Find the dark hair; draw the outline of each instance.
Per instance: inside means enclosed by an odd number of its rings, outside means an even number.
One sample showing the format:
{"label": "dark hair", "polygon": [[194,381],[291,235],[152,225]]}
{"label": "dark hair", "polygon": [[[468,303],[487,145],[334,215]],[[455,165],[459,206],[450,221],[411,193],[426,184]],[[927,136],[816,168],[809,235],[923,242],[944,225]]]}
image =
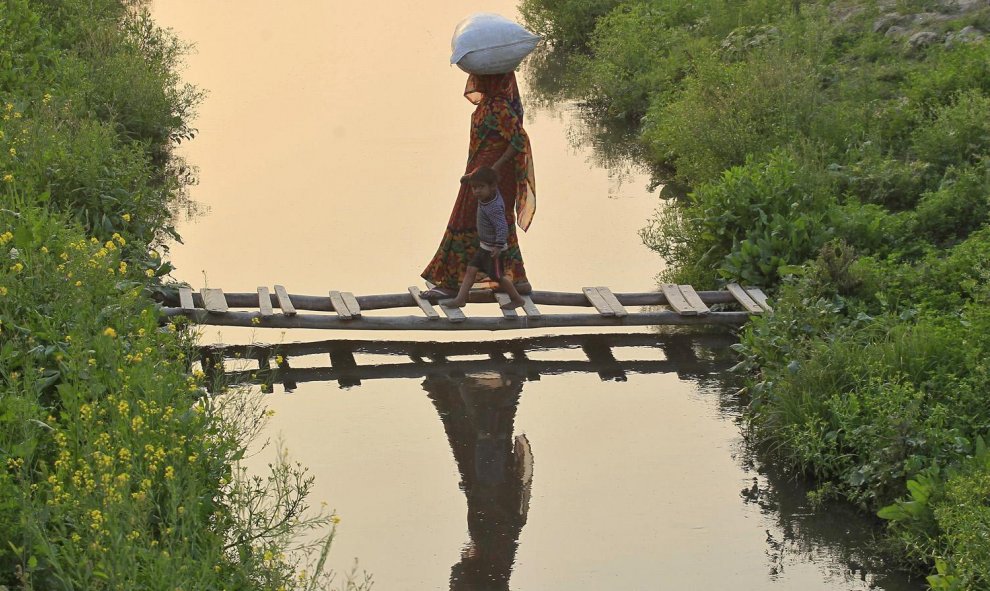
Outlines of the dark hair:
{"label": "dark hair", "polygon": [[469,175],[468,182],[472,184],[478,184],[497,185],[498,178],[498,174],[493,168],[486,166],[480,166]]}

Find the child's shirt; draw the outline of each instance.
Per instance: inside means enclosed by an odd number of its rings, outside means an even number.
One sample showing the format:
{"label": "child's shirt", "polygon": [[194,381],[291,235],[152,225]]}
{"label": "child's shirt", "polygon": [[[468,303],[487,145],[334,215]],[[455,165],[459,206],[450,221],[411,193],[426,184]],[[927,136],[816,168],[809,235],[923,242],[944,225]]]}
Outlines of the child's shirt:
{"label": "child's shirt", "polygon": [[477,229],[480,241],[480,246],[486,250],[493,250],[497,247],[502,249],[506,246],[508,230],[508,226],[505,215],[505,206],[500,192],[496,190],[494,197],[487,202],[478,201],[477,220]]}

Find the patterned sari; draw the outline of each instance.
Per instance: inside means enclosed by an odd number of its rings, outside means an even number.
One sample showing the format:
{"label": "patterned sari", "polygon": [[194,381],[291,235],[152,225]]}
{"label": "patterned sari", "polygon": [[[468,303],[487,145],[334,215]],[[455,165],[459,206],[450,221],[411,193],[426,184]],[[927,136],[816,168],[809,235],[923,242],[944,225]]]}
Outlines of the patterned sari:
{"label": "patterned sari", "polygon": [[[499,170],[498,187],[505,201],[506,219],[509,226],[507,248],[504,254],[505,275],[525,293],[530,291],[514,224],[527,231],[535,212],[535,182],[529,138],[523,127],[523,109],[514,73],[494,75],[469,75],[464,97],[477,106],[471,118],[471,131],[468,160],[465,173],[470,173],[478,167],[493,165],[510,145],[516,150],[514,157]],[[472,194],[469,184],[463,183],[460,187],[452,212],[438,250],[422,274],[423,279],[441,288],[457,289],[468,265],[479,245],[476,227],[477,201]],[[475,287],[496,287],[497,283],[484,276]]]}

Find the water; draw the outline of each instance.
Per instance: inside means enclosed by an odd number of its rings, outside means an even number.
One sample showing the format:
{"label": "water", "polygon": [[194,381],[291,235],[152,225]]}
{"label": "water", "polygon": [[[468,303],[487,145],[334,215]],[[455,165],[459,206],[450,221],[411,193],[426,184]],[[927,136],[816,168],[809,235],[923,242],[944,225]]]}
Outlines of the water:
{"label": "water", "polygon": [[[267,401],[276,413],[265,435],[278,440],[318,478],[312,501],[326,501],[343,518],[330,562],[335,570],[348,570],[355,556],[381,589],[477,589],[479,577],[498,589],[909,589],[905,579],[866,567],[870,532],[857,516],[810,512],[795,484],[765,472],[740,439],[738,400],[718,379],[728,360],[726,348],[664,336],[665,347],[613,349],[618,361],[643,359],[673,364],[655,373],[574,372],[518,373],[509,366],[400,378],[367,379],[344,389],[335,382],[299,382],[290,393],[279,385]],[[466,158],[470,105],[462,96],[465,75],[447,63],[450,31],[461,18],[476,10],[515,15],[513,3],[468,0],[409,3],[261,2],[254,0],[162,0],[153,5],[155,18],[197,48],[187,61],[186,79],[210,92],[195,124],[200,133],[181,153],[199,169],[199,183],[190,193],[206,212],[178,228],[186,241],[171,250],[177,279],[239,293],[279,282],[293,293],[316,295],[335,289],[360,294],[397,293],[422,282],[418,276],[438,245]],[[519,239],[534,288],[574,292],[586,285],[607,285],[615,291],[648,291],[663,264],[635,235],[659,202],[644,171],[609,159],[606,167],[577,129],[573,106],[528,106],[527,123],[535,154],[539,208],[532,228]],[[294,342],[370,335],[208,329],[203,342]],[[375,334],[369,338],[491,340],[489,334]],[[533,360],[587,360],[579,347],[532,352]],[[259,470],[275,453],[271,447],[251,460]],[[675,357],[693,349],[700,359],[690,366]],[[299,359],[301,365],[326,366],[326,356]],[[494,312],[474,304],[467,314]]]}

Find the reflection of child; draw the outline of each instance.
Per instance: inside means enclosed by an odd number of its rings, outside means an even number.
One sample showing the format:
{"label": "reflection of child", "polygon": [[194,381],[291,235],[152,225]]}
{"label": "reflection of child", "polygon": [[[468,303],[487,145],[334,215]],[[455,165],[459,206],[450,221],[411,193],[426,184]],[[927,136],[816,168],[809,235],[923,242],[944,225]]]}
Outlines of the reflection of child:
{"label": "reflection of child", "polygon": [[447,307],[461,307],[465,305],[468,293],[479,272],[484,272],[491,279],[498,282],[501,289],[510,296],[510,301],[500,307],[507,310],[523,306],[524,301],[511,281],[503,275],[503,251],[505,250],[508,230],[503,199],[497,188],[498,177],[496,171],[489,167],[480,167],[472,173],[462,178],[462,182],[468,182],[478,202],[477,217],[477,229],[480,242],[479,248],[467,268],[456,297],[440,302]]}

